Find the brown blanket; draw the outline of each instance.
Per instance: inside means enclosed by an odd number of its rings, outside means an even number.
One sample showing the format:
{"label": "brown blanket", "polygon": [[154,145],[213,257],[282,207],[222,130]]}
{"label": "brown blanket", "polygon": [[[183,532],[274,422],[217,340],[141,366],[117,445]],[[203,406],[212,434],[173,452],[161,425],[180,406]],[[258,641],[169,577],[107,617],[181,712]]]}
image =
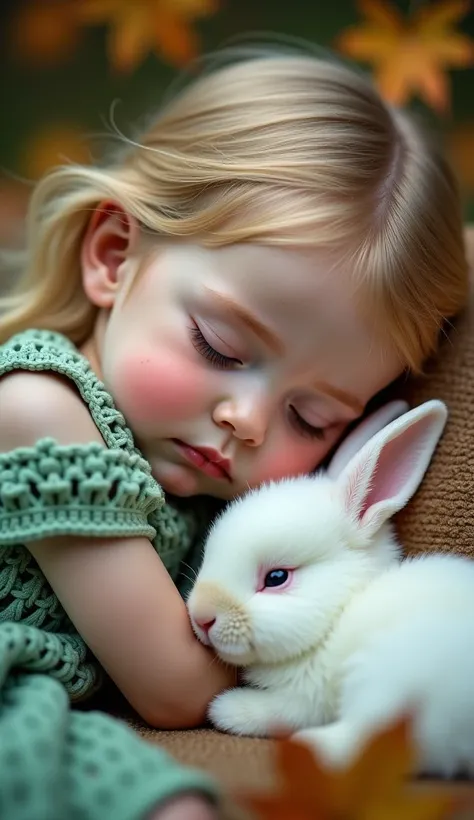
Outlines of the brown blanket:
{"label": "brown blanket", "polygon": [[396,519],[399,536],[406,552],[411,553],[439,550],[474,555],[474,291],[474,229],[467,232],[468,252],[473,272],[470,302],[465,312],[455,322],[442,342],[439,353],[434,360],[428,363],[424,376],[397,388],[395,392],[405,396],[413,406],[435,397],[445,401],[449,410],[448,424],[429,469],[417,494]]}

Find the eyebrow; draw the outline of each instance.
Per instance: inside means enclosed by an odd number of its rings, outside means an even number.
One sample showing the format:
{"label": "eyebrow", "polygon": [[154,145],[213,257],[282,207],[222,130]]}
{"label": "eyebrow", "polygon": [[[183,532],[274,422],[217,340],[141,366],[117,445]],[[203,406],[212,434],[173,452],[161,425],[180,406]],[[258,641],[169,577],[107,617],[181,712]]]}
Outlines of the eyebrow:
{"label": "eyebrow", "polygon": [[323,381],[319,381],[312,385],[314,389],[333,398],[339,402],[344,404],[357,413],[358,416],[361,415],[365,408],[359,399],[346,391],[331,385]]}
{"label": "eyebrow", "polygon": [[253,332],[258,337],[275,353],[280,356],[284,354],[284,346],[280,338],[248,309],[236,301],[230,296],[211,289],[207,287],[205,289],[207,293],[211,298],[220,303],[224,310],[238,320]]}

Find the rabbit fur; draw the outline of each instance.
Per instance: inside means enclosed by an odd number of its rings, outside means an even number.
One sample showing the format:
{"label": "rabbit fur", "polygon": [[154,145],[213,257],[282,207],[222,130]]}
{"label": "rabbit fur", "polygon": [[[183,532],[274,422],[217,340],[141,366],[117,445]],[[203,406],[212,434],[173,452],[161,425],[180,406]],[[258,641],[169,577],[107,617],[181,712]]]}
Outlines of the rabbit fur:
{"label": "rabbit fur", "polygon": [[406,405],[393,403],[348,439],[327,472],[270,483],[231,503],[212,526],[205,548],[202,565],[187,603],[193,628],[201,641],[212,646],[221,659],[242,668],[245,685],[221,693],[211,703],[208,716],[217,728],[237,734],[267,736],[289,730],[313,748],[328,766],[346,766],[375,731],[410,712],[418,771],[449,777],[458,772],[474,775],[474,561],[453,555],[427,554],[404,561],[389,518],[406,504],[421,481],[446,423],[447,409],[440,401],[430,401],[406,413]]}

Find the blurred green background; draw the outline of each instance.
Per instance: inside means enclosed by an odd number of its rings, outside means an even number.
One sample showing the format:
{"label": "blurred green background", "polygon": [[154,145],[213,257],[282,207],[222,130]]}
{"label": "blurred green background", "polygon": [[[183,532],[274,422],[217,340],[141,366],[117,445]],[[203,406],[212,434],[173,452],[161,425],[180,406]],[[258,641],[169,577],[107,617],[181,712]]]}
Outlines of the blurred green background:
{"label": "blurred green background", "polygon": [[[125,133],[151,109],[157,107],[164,91],[194,51],[199,53],[214,48],[235,36],[258,31],[301,37],[326,47],[333,47],[343,32],[364,22],[364,5],[350,0],[334,0],[324,3],[305,0],[141,0],[2,0],[0,14],[2,86],[0,92],[2,123],[0,135],[0,240],[13,238],[24,211],[28,189],[18,179],[34,180],[48,167],[66,158],[90,160],[102,150],[94,135],[108,131],[112,105],[117,126]],[[423,110],[431,125],[442,133],[462,183],[467,218],[474,220],[474,73],[472,64],[445,70],[451,106],[440,112],[416,97],[408,96],[407,104]],[[464,51],[474,34],[473,4],[452,0],[441,5],[451,10],[450,32],[463,35]],[[126,40],[121,41],[123,63],[126,45],[135,46],[135,58],[126,65],[117,65],[117,55],[111,51],[111,23],[121,19]],[[390,5],[407,19],[442,6],[427,0],[407,2],[392,0]],[[382,0],[364,0],[379,12],[379,22],[383,22]],[[373,66],[361,62],[371,72]]]}

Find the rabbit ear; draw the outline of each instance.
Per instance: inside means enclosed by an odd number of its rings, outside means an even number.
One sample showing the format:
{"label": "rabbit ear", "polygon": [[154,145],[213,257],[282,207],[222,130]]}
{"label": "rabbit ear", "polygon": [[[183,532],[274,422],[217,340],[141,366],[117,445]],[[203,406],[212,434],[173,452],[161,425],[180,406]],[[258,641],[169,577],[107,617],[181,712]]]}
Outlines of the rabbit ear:
{"label": "rabbit ear", "polygon": [[349,514],[358,521],[370,537],[376,533],[385,521],[402,508],[416,491],[423,478],[447,420],[447,408],[441,401],[431,400],[397,418],[373,436],[351,460],[336,481],[343,493],[345,506]]}
{"label": "rabbit ear", "polygon": [[386,404],[370,415],[356,426],[341,443],[331,460],[327,468],[326,473],[329,478],[336,480],[339,475],[355,454],[361,450],[362,446],[380,430],[392,421],[409,410],[409,406],[407,402],[400,400],[396,400]]}

